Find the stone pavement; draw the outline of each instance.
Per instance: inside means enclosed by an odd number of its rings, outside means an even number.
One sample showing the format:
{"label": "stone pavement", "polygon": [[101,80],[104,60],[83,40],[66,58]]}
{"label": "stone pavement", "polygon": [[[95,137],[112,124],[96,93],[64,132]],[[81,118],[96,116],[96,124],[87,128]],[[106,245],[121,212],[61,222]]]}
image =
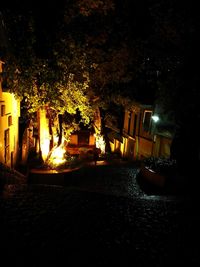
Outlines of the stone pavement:
{"label": "stone pavement", "polygon": [[193,199],[186,196],[158,196],[145,194],[138,185],[136,180],[137,168],[129,166],[108,166],[104,165],[95,167],[90,166],[75,173],[70,177],[66,177],[66,184],[62,186],[30,184],[14,185],[8,185],[0,198],[0,245],[1,259],[5,261],[4,266],[105,266],[109,265],[126,266],[196,266],[200,265],[199,244],[200,232],[199,228],[200,220],[198,205]]}

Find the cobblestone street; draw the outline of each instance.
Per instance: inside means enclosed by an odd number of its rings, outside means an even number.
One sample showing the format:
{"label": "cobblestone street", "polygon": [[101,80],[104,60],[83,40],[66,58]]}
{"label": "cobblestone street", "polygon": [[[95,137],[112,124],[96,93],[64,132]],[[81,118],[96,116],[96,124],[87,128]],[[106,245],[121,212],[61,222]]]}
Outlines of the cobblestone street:
{"label": "cobblestone street", "polygon": [[0,198],[0,217],[1,259],[5,260],[4,266],[104,266],[108,265],[129,266],[196,266],[200,263],[199,248],[200,233],[199,229],[200,221],[198,204],[192,198],[185,196],[165,196],[147,195],[139,187],[136,180],[137,169],[132,166],[91,166],[80,170],[66,177],[66,182],[64,186],[30,184],[18,185],[8,185]]}

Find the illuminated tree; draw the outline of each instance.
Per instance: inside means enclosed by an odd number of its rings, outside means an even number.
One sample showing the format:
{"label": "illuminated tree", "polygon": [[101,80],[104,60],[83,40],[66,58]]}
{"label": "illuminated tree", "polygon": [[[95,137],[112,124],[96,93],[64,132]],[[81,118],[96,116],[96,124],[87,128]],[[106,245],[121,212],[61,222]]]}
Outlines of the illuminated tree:
{"label": "illuminated tree", "polygon": [[[198,114],[197,104],[199,97],[196,86],[198,78],[197,72],[193,65],[191,58],[195,58],[192,51],[198,54],[198,42],[195,38],[197,34],[197,15],[192,5],[178,4],[178,1],[115,1],[111,0],[101,1],[81,0],[73,1],[65,0],[61,8],[56,9],[57,4],[49,15],[49,19],[44,23],[40,24],[44,19],[42,15],[38,21],[37,16],[27,15],[17,16],[18,21],[13,20],[11,16],[6,16],[12,26],[14,37],[13,42],[16,59],[7,64],[14,69],[13,74],[17,75],[17,79],[10,75],[12,81],[17,80],[21,86],[16,88],[16,92],[20,92],[19,95],[24,96],[25,104],[32,103],[36,106],[42,104],[59,110],[68,123],[73,117],[72,109],[66,110],[61,96],[65,92],[70,92],[68,84],[73,84],[81,95],[91,101],[87,102],[86,108],[80,108],[83,118],[87,114],[91,114],[91,108],[88,103],[95,109],[99,110],[103,122],[107,115],[107,110],[112,107],[120,110],[131,99],[143,102],[158,103],[162,106],[164,113],[170,114],[175,120],[176,125],[186,125],[186,121],[189,121],[189,114]],[[69,98],[69,106],[74,104],[73,100]],[[46,10],[35,9],[42,14]],[[34,90],[37,91],[37,99],[33,100],[35,96]],[[187,15],[189,10],[192,16]],[[50,21],[51,27],[47,27]],[[11,88],[15,91],[15,85]],[[180,100],[178,105],[176,99]],[[199,115],[194,116],[199,119]]]}
{"label": "illuminated tree", "polygon": [[[89,77],[84,67],[83,57],[78,59],[78,54],[72,46],[72,41],[70,44],[70,54],[67,59],[66,53],[61,59],[56,51],[51,59],[47,58],[41,58],[35,50],[34,45],[36,44],[34,24],[31,17],[22,17],[17,14],[14,21],[9,21],[9,25],[11,30],[10,35],[11,41],[16,43],[12,48],[12,51],[7,58],[7,85],[9,89],[21,98],[23,106],[26,115],[35,120],[38,112],[40,121],[39,126],[41,134],[46,131],[41,129],[45,124],[41,123],[41,119],[47,117],[50,125],[58,135],[58,140],[57,145],[61,145],[63,133],[68,140],[70,132],[77,128],[79,123],[89,124],[93,113],[88,92]],[[15,30],[20,24],[20,38]],[[73,58],[68,58],[72,54],[77,55]],[[68,119],[66,124],[63,118]],[[79,121],[76,120],[78,113]]]}

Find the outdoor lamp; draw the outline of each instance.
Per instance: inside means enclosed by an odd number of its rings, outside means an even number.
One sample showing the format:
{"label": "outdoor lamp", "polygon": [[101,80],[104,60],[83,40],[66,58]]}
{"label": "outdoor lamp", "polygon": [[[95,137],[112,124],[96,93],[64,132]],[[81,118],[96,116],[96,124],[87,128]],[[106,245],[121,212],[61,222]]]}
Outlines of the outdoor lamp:
{"label": "outdoor lamp", "polygon": [[159,116],[157,115],[153,115],[152,118],[155,123],[159,120]]}

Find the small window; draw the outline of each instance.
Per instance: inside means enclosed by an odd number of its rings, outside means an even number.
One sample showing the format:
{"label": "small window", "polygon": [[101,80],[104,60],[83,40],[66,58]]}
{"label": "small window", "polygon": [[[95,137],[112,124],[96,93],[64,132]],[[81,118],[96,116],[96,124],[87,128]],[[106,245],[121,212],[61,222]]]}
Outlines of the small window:
{"label": "small window", "polygon": [[152,111],[144,111],[143,123],[143,127],[144,131],[149,132],[150,131],[151,123],[151,119]]}
{"label": "small window", "polygon": [[1,105],[1,116],[5,116],[5,105]]}
{"label": "small window", "polygon": [[4,139],[5,153],[5,157],[4,155],[5,159],[5,163],[6,163],[9,161],[10,157],[10,133],[8,128],[7,130],[5,130],[4,135]]}
{"label": "small window", "polygon": [[12,124],[12,116],[9,116],[8,119],[8,126],[11,126]]}
{"label": "small window", "polygon": [[131,112],[129,112],[128,115],[128,134],[132,134],[130,133],[131,125]]}
{"label": "small window", "polygon": [[137,123],[137,114],[135,114],[134,117],[134,122],[133,135],[134,137],[136,135]]}

